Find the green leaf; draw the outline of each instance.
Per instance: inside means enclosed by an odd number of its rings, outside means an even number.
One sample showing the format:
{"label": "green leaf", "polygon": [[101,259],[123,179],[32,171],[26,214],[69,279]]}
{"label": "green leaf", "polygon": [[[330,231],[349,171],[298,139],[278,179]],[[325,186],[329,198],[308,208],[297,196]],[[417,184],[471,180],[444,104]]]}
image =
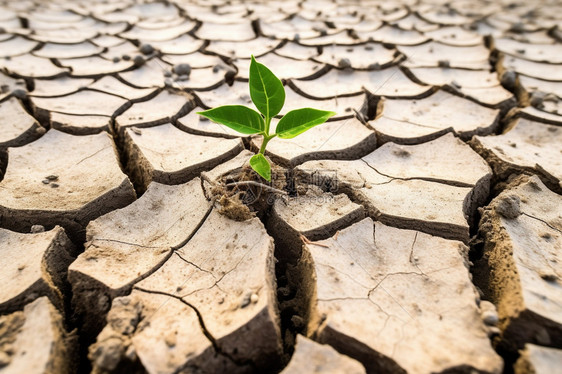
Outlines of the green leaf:
{"label": "green leaf", "polygon": [[250,162],[251,167],[261,176],[268,181],[271,181],[271,167],[268,161],[263,154],[259,153],[251,157]]}
{"label": "green leaf", "polygon": [[272,118],[280,112],[285,102],[285,91],[282,83],[265,65],[258,63],[252,54],[249,75],[249,81],[250,95],[253,102],[260,112],[267,118]]}
{"label": "green leaf", "polygon": [[303,108],[301,109],[293,110],[284,115],[279,122],[276,129],[276,134],[281,138],[287,139],[292,138],[308,130],[313,127],[321,124],[327,121],[328,119],[336,114],[335,112],[321,110],[310,108]]}
{"label": "green leaf", "polygon": [[252,109],[241,105],[230,105],[228,106],[223,106],[211,109],[201,112],[197,112],[197,114],[201,115],[213,121],[227,126],[243,134],[254,134],[264,131],[265,125],[261,116],[259,113]]}

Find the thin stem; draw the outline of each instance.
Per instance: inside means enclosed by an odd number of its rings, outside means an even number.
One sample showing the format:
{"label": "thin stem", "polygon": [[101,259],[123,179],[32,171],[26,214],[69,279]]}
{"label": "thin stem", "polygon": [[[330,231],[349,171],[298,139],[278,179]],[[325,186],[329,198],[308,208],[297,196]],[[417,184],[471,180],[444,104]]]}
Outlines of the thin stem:
{"label": "thin stem", "polygon": [[269,136],[269,132],[271,120],[271,118],[267,117],[266,118],[265,130],[264,133],[265,131],[265,136]]}
{"label": "thin stem", "polygon": [[271,118],[267,117],[265,119],[265,130],[260,134],[263,135],[263,141],[259,151],[260,154],[264,155],[265,151],[265,149],[269,141],[277,135],[275,134],[269,135],[269,131],[271,122]]}
{"label": "thin stem", "polygon": [[265,150],[266,147],[268,143],[271,139],[275,137],[275,134],[271,136],[265,135],[264,133],[264,136],[261,147],[260,148],[259,153],[264,154]]}

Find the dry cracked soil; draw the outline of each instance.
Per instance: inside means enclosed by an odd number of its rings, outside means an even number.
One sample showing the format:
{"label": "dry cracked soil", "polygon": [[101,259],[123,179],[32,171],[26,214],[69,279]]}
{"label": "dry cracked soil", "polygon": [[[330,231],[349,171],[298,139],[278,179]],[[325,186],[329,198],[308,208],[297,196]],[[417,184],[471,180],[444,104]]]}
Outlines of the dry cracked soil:
{"label": "dry cracked soil", "polygon": [[[47,0],[0,1],[0,355],[0,374],[148,373],[153,374],[208,373],[481,373],[562,374],[562,3],[558,0],[394,0],[251,0]],[[332,119],[294,139],[271,141],[266,154],[273,164],[273,183],[258,179],[247,164],[262,142],[200,117],[197,111],[230,104],[252,105],[247,82],[251,54],[281,78],[287,92],[284,112],[304,106],[337,112]]]}

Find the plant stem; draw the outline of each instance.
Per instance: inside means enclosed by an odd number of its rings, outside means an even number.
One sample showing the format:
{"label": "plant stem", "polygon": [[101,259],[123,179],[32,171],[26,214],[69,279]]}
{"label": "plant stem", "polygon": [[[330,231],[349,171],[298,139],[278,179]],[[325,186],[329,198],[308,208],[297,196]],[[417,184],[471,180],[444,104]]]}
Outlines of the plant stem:
{"label": "plant stem", "polygon": [[269,136],[264,134],[264,136],[261,147],[260,148],[259,153],[264,154],[265,150],[266,147],[268,143],[275,135]]}
{"label": "plant stem", "polygon": [[265,136],[269,136],[269,132],[271,120],[271,118],[267,117],[266,118],[265,130],[264,133],[265,131]]}
{"label": "plant stem", "polygon": [[271,122],[271,118],[267,117],[265,119],[265,129],[263,133],[262,132],[263,137],[263,141],[259,151],[262,155],[264,155],[265,149],[269,140],[270,140],[276,135],[270,136],[269,134],[269,130]]}

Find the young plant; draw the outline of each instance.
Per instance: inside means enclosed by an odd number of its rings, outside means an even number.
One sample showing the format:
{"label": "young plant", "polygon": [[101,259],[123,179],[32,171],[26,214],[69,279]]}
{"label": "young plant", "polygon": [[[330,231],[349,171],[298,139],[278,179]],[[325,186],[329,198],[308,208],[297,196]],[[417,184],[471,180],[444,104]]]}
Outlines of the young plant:
{"label": "young plant", "polygon": [[281,111],[285,101],[285,91],[282,83],[265,65],[258,63],[252,54],[249,75],[249,88],[252,101],[259,111],[240,105],[232,105],[222,106],[197,113],[215,122],[229,127],[243,134],[258,134],[263,136],[261,147],[258,154],[254,155],[250,160],[250,165],[260,176],[271,182],[271,167],[264,154],[268,142],[276,136],[283,139],[293,138],[315,126],[320,125],[336,114],[335,112],[321,110],[310,108],[304,108],[290,111],[283,116],[277,124],[275,133],[270,134],[270,127],[272,119]]}

